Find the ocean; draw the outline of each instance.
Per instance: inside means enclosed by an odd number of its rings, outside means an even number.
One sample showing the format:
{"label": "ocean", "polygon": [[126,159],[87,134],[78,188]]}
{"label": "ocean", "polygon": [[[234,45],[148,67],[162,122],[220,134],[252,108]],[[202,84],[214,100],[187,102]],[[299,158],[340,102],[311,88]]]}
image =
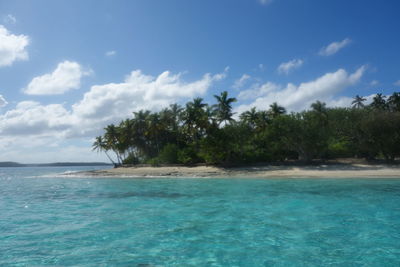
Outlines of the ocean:
{"label": "ocean", "polygon": [[136,179],[116,178],[67,178],[60,174],[100,167],[59,167],[37,168],[0,168],[0,266],[235,266],[400,266],[400,179],[246,179],[140,178]]}

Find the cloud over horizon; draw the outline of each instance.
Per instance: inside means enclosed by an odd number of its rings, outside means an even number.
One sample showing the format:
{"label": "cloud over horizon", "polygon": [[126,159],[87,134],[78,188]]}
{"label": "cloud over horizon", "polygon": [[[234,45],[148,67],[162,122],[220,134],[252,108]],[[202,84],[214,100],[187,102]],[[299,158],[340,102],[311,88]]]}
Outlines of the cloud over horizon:
{"label": "cloud over horizon", "polygon": [[[154,110],[159,110],[173,103],[204,95],[215,82],[225,78],[227,70],[218,74],[206,74],[200,79],[190,82],[183,80],[182,73],[173,74],[167,70],[156,77],[144,74],[139,70],[134,70],[120,83],[111,83],[92,86],[89,91],[84,94],[82,99],[68,108],[61,104],[44,105],[35,101],[23,101],[16,104],[15,108],[9,110],[0,116],[0,136],[37,136],[48,135],[60,138],[91,137],[100,132],[108,123],[117,123],[121,120],[132,116],[132,112],[143,109]],[[49,76],[54,77],[58,74]]]}
{"label": "cloud over horizon", "polygon": [[252,101],[248,104],[240,105],[235,111],[240,113],[253,107],[266,110],[271,103],[276,102],[291,111],[298,111],[309,108],[310,104],[318,100],[325,102],[329,105],[332,104],[341,104],[348,103],[337,97],[337,94],[347,88],[358,83],[365,71],[366,67],[362,66],[353,73],[349,74],[346,70],[340,69],[335,72],[327,73],[320,77],[312,81],[302,83],[297,86],[291,83],[287,84],[286,87],[270,82],[265,83],[261,85],[256,85],[252,88],[241,92],[238,96],[239,100],[248,100]]}

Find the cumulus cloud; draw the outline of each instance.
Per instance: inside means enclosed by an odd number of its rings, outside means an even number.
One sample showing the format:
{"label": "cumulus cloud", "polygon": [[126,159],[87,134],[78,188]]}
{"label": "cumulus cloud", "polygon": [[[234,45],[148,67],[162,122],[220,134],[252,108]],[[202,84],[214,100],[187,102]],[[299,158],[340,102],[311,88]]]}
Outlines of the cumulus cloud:
{"label": "cumulus cloud", "polygon": [[12,65],[15,61],[22,60],[28,60],[28,52],[25,50],[29,43],[29,38],[25,35],[16,35],[12,34],[2,25],[0,25],[0,67],[4,66],[8,66]]}
{"label": "cumulus cloud", "polygon": [[112,50],[111,51],[107,51],[105,54],[105,56],[110,57],[112,57],[116,55],[116,51]]}
{"label": "cumulus cloud", "polygon": [[32,101],[24,101],[17,104],[15,108],[6,112],[4,115],[0,115],[0,135],[10,136],[21,135],[42,135],[55,134],[65,129],[69,126],[69,113],[63,106],[59,104],[41,105],[40,103]]}
{"label": "cumulus cloud", "polygon": [[8,103],[1,94],[0,96],[0,108],[6,106]]}
{"label": "cumulus cloud", "polygon": [[235,80],[234,85],[233,83],[233,88],[237,89],[243,87],[247,80],[248,81],[251,77],[252,76],[245,74],[243,74],[239,79]]}
{"label": "cumulus cloud", "polygon": [[19,103],[12,109],[0,116],[0,137],[9,137],[26,136],[35,137],[50,136],[54,138],[66,138],[91,137],[102,132],[103,127],[110,123],[117,123],[121,120],[132,116],[132,112],[142,109],[159,110],[173,103],[188,100],[194,97],[204,95],[213,84],[226,76],[226,71],[215,75],[206,74],[200,79],[187,83],[182,77],[182,73],[174,74],[166,71],[155,77],[144,74],[139,70],[132,71],[122,83],[112,83],[92,86],[82,99],[68,108],[60,104],[43,105],[33,101],[24,101]]}
{"label": "cumulus cloud", "polygon": [[319,53],[322,56],[330,56],[336,53],[343,48],[347,46],[351,43],[351,39],[347,38],[341,41],[335,42],[334,42],[325,47],[322,48]]}
{"label": "cumulus cloud", "polygon": [[87,127],[78,127],[73,129],[68,133],[71,135],[91,135],[91,132],[97,131],[106,124],[131,116],[133,111],[137,111],[143,109],[158,110],[171,104],[183,100],[187,100],[196,96],[204,95],[214,82],[218,81],[225,78],[226,72],[214,75],[206,74],[199,80],[191,82],[185,82],[182,78],[182,73],[173,74],[168,71],[162,73],[156,77],[144,74],[139,70],[135,70],[128,75],[122,83],[114,83],[92,86],[89,92],[85,93],[83,99],[72,106],[75,122],[85,125]]}
{"label": "cumulus cloud", "polygon": [[238,99],[243,100],[255,99],[256,98],[261,97],[269,93],[280,89],[280,86],[274,83],[270,82],[266,82],[266,83],[259,85],[261,84],[254,84],[250,89],[239,92]]}
{"label": "cumulus cloud", "polygon": [[58,64],[57,68],[51,73],[46,74],[33,78],[33,79],[24,90],[24,93],[32,95],[53,95],[62,94],[70,90],[75,89],[79,89],[80,87],[82,77],[90,74],[90,71],[84,71],[80,64],[77,63],[77,62],[65,61]]}
{"label": "cumulus cloud", "polygon": [[280,64],[277,69],[279,73],[284,74],[288,74],[293,70],[301,67],[303,64],[304,63],[303,60],[299,59],[293,59],[293,60],[286,62]]}
{"label": "cumulus cloud", "polygon": [[310,104],[318,100],[335,105],[343,105],[349,102],[344,98],[339,98],[335,97],[338,93],[355,84],[360,80],[365,70],[364,66],[358,69],[353,73],[349,74],[344,69],[340,69],[335,72],[326,74],[312,81],[303,83],[297,85],[290,83],[285,87],[275,84],[269,82],[249,90],[244,91],[238,96],[239,100],[245,99],[254,96],[249,104],[242,105],[237,108],[237,112],[242,112],[252,107],[255,107],[259,109],[268,109],[270,104],[277,102],[281,105],[292,111],[297,111],[309,108]]}

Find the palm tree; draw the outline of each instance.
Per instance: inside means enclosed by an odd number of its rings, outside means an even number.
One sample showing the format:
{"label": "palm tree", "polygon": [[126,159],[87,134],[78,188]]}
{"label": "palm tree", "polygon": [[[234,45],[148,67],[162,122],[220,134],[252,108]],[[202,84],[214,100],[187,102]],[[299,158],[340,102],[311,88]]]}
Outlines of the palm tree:
{"label": "palm tree", "polygon": [[261,111],[257,112],[256,124],[256,128],[261,131],[266,129],[266,128],[270,122],[269,114],[268,111]]}
{"label": "palm tree", "polygon": [[121,164],[123,161],[122,155],[123,151],[121,139],[121,134],[120,136],[119,129],[113,124],[111,124],[104,128],[105,132],[104,138],[107,146],[108,147],[112,150],[113,150],[117,157],[118,164]]}
{"label": "palm tree", "polygon": [[141,154],[146,154],[147,150],[147,141],[146,136],[148,121],[147,123],[148,118],[151,113],[147,109],[146,111],[142,110],[141,110],[137,112],[133,112],[134,116],[133,121],[133,129],[134,133],[133,134],[134,144]]}
{"label": "palm tree", "polygon": [[367,99],[361,96],[357,95],[353,98],[355,99],[351,102],[353,108],[361,108],[365,107],[365,106],[363,102]]}
{"label": "palm tree", "polygon": [[199,128],[203,126],[204,126],[204,122],[205,112],[204,108],[208,105],[204,103],[203,104],[203,99],[198,97],[199,98],[194,98],[192,102],[187,102],[186,107],[184,114],[184,123],[190,127],[188,128],[194,128],[192,127]]}
{"label": "palm tree", "polygon": [[130,119],[126,119],[122,121],[121,121],[117,129],[120,136],[121,148],[124,152],[125,153],[132,154],[134,149],[133,145],[134,143],[135,136],[134,135],[134,120]]}
{"label": "palm tree", "polygon": [[222,122],[231,122],[235,120],[231,117],[233,116],[231,104],[237,101],[237,99],[235,98],[228,98],[228,93],[229,92],[225,91],[220,94],[220,96],[216,95],[213,96],[217,99],[217,103],[215,107],[216,115],[218,122],[219,126]]}
{"label": "palm tree", "polygon": [[326,107],[326,103],[318,101],[315,101],[317,102],[311,104],[311,106],[312,110],[320,114],[326,113],[327,109]]}
{"label": "palm tree", "polygon": [[270,108],[269,113],[272,118],[275,118],[281,115],[286,113],[286,109],[283,107],[278,105],[277,102],[274,102],[274,103],[270,105]]}
{"label": "palm tree", "polygon": [[255,107],[254,107],[249,110],[244,112],[240,115],[240,119],[245,123],[249,124],[251,128],[255,128],[257,122],[258,116],[258,112],[257,112]]}
{"label": "palm tree", "polygon": [[155,149],[151,149],[154,150],[158,153],[160,152],[160,141],[159,143],[161,128],[162,126],[160,122],[160,115],[157,113],[153,113],[149,115],[148,119],[147,136],[148,136],[150,141],[152,141],[155,145]]}
{"label": "palm tree", "polygon": [[399,112],[400,110],[400,93],[398,92],[394,92],[388,99],[387,104],[388,104],[391,111],[396,112],[396,111]]}
{"label": "palm tree", "polygon": [[375,95],[371,104],[371,107],[378,110],[383,110],[387,109],[388,105],[387,107],[386,99],[385,101],[386,96],[384,96],[380,93],[379,93]]}
{"label": "palm tree", "polygon": [[172,118],[174,121],[174,127],[175,131],[176,129],[179,125],[179,121],[181,113],[182,113],[183,109],[180,105],[176,104],[171,104],[169,107],[170,114]]}
{"label": "palm tree", "polygon": [[95,139],[94,144],[93,142],[92,149],[93,151],[97,151],[98,153],[104,151],[109,160],[115,165],[115,163],[112,159],[107,152],[109,149],[102,136],[97,136]]}

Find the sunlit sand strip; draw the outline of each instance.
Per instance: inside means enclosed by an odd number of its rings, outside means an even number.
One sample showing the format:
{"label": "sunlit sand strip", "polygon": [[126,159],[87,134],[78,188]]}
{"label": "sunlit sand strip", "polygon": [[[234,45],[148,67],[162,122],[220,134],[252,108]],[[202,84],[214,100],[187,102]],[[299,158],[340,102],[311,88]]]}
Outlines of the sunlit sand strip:
{"label": "sunlit sand strip", "polygon": [[65,177],[102,177],[109,178],[113,177],[124,178],[138,178],[142,177],[161,178],[173,177],[192,178],[286,178],[400,178],[400,166],[374,165],[361,165],[348,165],[344,166],[338,165],[324,165],[299,167],[287,166],[265,166],[233,168],[222,168],[210,166],[184,167],[180,166],[164,167],[132,167],[80,172],[71,174],[64,174]]}

